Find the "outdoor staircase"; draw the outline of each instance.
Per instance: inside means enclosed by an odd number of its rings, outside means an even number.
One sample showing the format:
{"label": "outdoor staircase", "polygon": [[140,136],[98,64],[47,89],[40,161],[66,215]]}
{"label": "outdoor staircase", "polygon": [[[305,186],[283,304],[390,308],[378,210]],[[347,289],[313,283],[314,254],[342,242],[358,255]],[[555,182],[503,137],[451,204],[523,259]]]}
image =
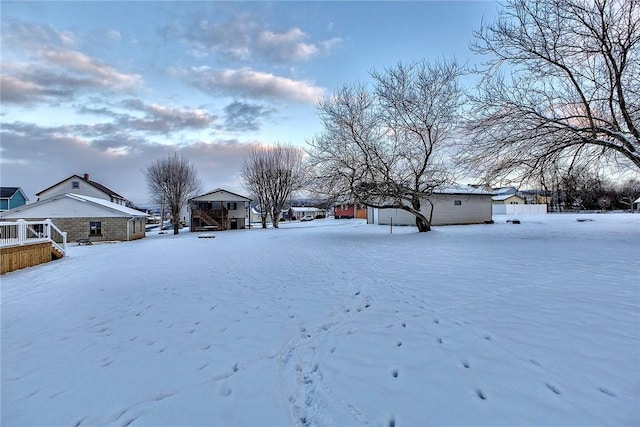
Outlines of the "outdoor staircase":
{"label": "outdoor staircase", "polygon": [[203,210],[199,210],[193,213],[194,220],[195,219],[200,219],[201,222],[205,224],[206,227],[209,227],[219,229],[220,225],[217,221],[204,211]]}
{"label": "outdoor staircase", "polygon": [[57,245],[52,244],[51,247],[51,252],[52,260],[55,260],[63,258],[65,254],[63,250]]}

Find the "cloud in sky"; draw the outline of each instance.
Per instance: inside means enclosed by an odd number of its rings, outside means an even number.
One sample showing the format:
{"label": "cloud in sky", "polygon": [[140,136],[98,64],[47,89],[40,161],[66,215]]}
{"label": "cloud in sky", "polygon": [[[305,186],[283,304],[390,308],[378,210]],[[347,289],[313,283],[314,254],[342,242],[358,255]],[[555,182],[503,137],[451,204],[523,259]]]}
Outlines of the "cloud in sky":
{"label": "cloud in sky", "polygon": [[[287,64],[303,61],[307,61],[317,56],[329,54],[333,48],[343,40],[337,37],[317,42],[308,42],[310,35],[297,27],[284,31],[278,32],[270,30],[247,14],[237,14],[223,22],[212,22],[204,19],[184,30],[184,40],[191,45],[191,51],[197,56],[202,57],[212,53],[221,54],[231,59],[240,61],[265,60],[278,64]],[[179,32],[177,27],[164,29]]]}
{"label": "cloud in sky", "polygon": [[270,73],[247,69],[214,69],[207,66],[200,66],[173,70],[173,74],[180,77],[193,86],[207,93],[254,98],[295,101],[314,104],[324,95],[324,89],[309,82],[282,77]]}
{"label": "cloud in sky", "polygon": [[260,122],[265,119],[271,117],[276,110],[272,108],[262,105],[235,101],[224,108],[225,116],[225,128],[230,131],[234,132],[251,131],[255,131],[260,129]]}
{"label": "cloud in sky", "polygon": [[[15,124],[4,125],[0,135],[3,141],[1,162],[3,177],[3,185],[21,187],[31,197],[48,186],[73,174],[89,173],[93,179],[109,187],[136,203],[143,204],[149,199],[141,170],[153,161],[175,152],[183,155],[193,163],[207,190],[224,186],[232,191],[244,192],[238,181],[239,167],[256,142],[240,142],[236,140],[220,139],[201,140],[189,145],[178,146],[153,143],[146,139],[126,133],[115,133],[107,132],[93,138],[85,136],[77,129],[66,127],[45,127],[32,124]],[[19,177],[26,167],[29,171],[30,179],[16,182],[10,177]]]}

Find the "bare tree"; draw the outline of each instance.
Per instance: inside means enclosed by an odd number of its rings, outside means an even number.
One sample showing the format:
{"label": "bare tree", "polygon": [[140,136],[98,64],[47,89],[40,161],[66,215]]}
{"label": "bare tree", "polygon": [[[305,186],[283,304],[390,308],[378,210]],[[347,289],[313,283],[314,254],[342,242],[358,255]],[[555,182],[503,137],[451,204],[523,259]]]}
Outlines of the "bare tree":
{"label": "bare tree", "polygon": [[322,101],[317,108],[325,130],[308,142],[313,148],[310,159],[316,170],[316,182],[328,195],[349,197],[373,207],[402,209],[415,215],[418,231],[430,231],[433,206],[429,209],[429,217],[422,211],[422,202],[428,199],[434,190],[449,182],[452,178],[444,163],[452,132],[458,118],[463,92],[457,80],[464,70],[453,61],[430,64],[423,61],[405,65],[399,64],[379,72],[372,72],[373,90],[362,84],[346,85],[331,97]]}
{"label": "bare tree", "polygon": [[575,164],[631,166],[635,170],[640,169],[640,2],[625,0],[508,0],[497,19],[475,32],[476,40],[471,49],[490,58],[470,111],[469,128],[471,135],[464,160],[486,174],[487,180],[525,180],[543,171],[552,162],[570,171]]}
{"label": "bare tree", "polygon": [[195,195],[201,188],[201,183],[197,176],[195,168],[188,160],[175,153],[165,158],[157,160],[147,167],[143,172],[146,179],[148,191],[156,203],[162,203],[167,205],[172,219],[174,234],[179,234],[180,217],[180,213],[182,209],[186,204],[191,196]]}
{"label": "bare tree", "polygon": [[273,227],[278,228],[282,210],[293,192],[301,188],[304,179],[303,168],[303,159],[304,153],[302,149],[291,145],[278,144],[274,146],[266,147],[254,147],[244,164],[240,174],[246,188],[257,196],[261,211],[262,227],[267,228],[267,216],[271,217]]}

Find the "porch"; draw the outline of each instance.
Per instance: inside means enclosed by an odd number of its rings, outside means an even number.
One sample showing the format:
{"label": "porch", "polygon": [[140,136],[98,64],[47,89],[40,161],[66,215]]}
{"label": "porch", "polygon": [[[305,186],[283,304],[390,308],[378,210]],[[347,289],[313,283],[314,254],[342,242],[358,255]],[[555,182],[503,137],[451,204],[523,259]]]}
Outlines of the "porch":
{"label": "porch", "polygon": [[50,219],[42,221],[31,221],[19,220],[12,222],[0,222],[0,249],[1,267],[0,274],[35,265],[64,257],[66,251],[67,233],[62,231],[52,223]]}

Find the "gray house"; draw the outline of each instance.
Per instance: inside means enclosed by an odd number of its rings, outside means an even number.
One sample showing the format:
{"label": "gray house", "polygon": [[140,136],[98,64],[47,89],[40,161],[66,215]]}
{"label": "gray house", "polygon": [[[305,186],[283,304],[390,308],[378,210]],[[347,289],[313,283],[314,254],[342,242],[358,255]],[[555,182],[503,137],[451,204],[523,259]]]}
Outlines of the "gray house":
{"label": "gray house", "polygon": [[[421,203],[421,211],[428,219],[431,214],[431,204],[433,204],[432,225],[482,224],[492,220],[492,193],[482,189],[470,186],[462,186],[439,190]],[[380,209],[368,207],[367,212],[367,223],[382,225],[400,225],[415,226],[415,216],[409,212],[401,209]]]}

